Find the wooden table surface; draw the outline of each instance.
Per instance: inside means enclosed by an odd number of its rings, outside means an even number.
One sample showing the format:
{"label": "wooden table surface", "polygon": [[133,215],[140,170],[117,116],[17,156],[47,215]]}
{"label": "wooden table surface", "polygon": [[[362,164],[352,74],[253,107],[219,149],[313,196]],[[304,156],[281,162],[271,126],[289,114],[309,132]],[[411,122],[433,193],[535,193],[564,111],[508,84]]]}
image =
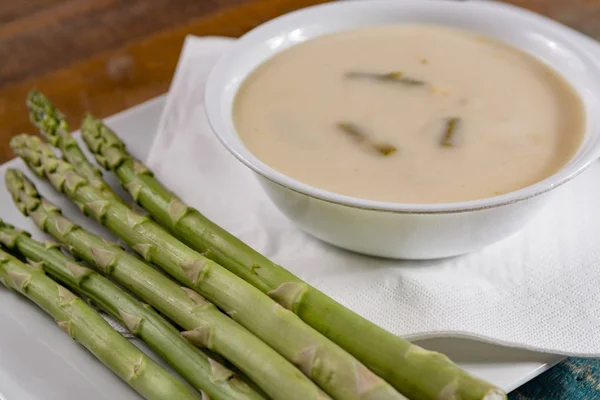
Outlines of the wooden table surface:
{"label": "wooden table surface", "polygon": [[[184,38],[188,34],[238,36],[265,21],[292,10],[324,2],[324,0],[28,0],[1,0],[0,5],[0,163],[14,157],[7,145],[10,136],[23,132],[33,132],[28,120],[24,99],[29,89],[36,88],[46,93],[67,115],[72,127],[77,128],[84,112],[90,111],[103,118],[167,91]],[[600,361],[570,359],[511,394],[511,400],[559,400],[600,399]],[[509,0],[514,4],[531,9],[556,19],[600,40],[600,0]]]}

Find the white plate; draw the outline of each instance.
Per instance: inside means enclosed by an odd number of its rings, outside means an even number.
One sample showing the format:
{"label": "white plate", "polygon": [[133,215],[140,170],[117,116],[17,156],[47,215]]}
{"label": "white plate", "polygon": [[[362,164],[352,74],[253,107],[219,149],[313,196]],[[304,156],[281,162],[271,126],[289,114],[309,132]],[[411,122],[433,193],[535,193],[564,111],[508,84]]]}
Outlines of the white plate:
{"label": "white plate", "polygon": [[[64,400],[139,399],[138,395],[130,389],[79,345],[74,342],[58,328],[50,317],[20,295],[0,287],[0,400]],[[469,371],[509,391],[532,379],[563,358],[557,356],[501,347],[462,339],[430,339],[419,342],[425,347],[444,352]],[[144,159],[148,152],[165,102],[164,97],[160,97],[109,118],[108,123],[119,132],[137,157]],[[34,179],[40,191],[63,209],[65,215],[96,232],[111,236],[97,224],[83,217],[77,209],[49,186],[38,179]],[[44,238],[35,225],[20,214],[13,204],[5,187],[0,185],[1,217],[7,222],[29,231],[37,238]],[[33,177],[20,160],[13,160],[0,167],[2,177],[7,167],[18,167]],[[114,187],[118,187],[114,179],[109,179]]]}

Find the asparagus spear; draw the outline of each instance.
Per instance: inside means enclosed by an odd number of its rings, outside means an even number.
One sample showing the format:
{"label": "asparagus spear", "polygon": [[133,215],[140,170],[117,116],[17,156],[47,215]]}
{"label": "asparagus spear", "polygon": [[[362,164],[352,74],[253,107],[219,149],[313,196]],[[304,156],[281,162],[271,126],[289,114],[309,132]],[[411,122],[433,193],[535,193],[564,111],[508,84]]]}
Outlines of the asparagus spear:
{"label": "asparagus spear", "polygon": [[64,115],[41,93],[37,91],[31,91],[28,95],[26,102],[30,112],[30,120],[38,129],[41,134],[54,146],[59,148],[63,154],[64,158],[77,169],[78,173],[87,179],[93,185],[108,197],[115,200],[120,200],[119,198],[105,182],[102,177],[102,173],[94,166],[90,164],[73,137],[71,136],[69,126],[64,118]]}
{"label": "asparagus spear", "polygon": [[[226,358],[249,377],[274,400],[288,400],[323,399],[328,398],[298,370],[273,350],[230,318],[220,312],[215,306],[193,291],[181,287],[161,273],[134,256],[129,254],[118,246],[88,232],[62,216],[58,208],[39,196],[35,186],[19,171],[9,169],[5,176],[5,182],[17,206],[22,213],[32,218],[41,229],[54,237],[66,246],[73,255],[86,261],[158,310],[175,323],[188,331],[182,334],[197,346],[206,348]],[[57,160],[57,169],[64,172],[68,165],[62,161]],[[56,183],[59,179],[53,174],[51,180]],[[64,186],[71,186],[73,177],[70,179]]]}
{"label": "asparagus spear", "polygon": [[342,349],[304,323],[293,313],[284,308],[254,287],[224,268],[183,244],[150,219],[134,212],[122,203],[107,200],[66,162],[57,158],[51,149],[35,137],[23,135],[12,138],[10,146],[30,164],[33,170],[46,175],[54,186],[83,207],[84,212],[95,218],[129,244],[149,262],[156,264],[184,285],[203,295],[297,366],[318,385],[333,397],[342,400],[349,399],[399,399],[404,398],[386,382],[375,375]]}
{"label": "asparagus spear", "polygon": [[21,293],[38,305],[56,320],[60,328],[67,332],[72,338],[84,346],[97,358],[141,395],[145,398],[153,400],[192,399],[201,400],[194,391],[155,362],[108,325],[98,314],[72,293],[49,278],[38,268],[25,264],[0,249],[0,283]]}
{"label": "asparagus spear", "polygon": [[[102,309],[124,324],[130,332],[145,342],[195,388],[216,400],[252,400],[265,399],[262,395],[253,390],[224,366],[209,357],[182,337],[179,331],[162,318],[149,306],[142,304],[110,281],[94,271],[76,263],[56,247],[45,245],[31,238],[28,234],[0,221],[0,242],[8,248],[17,252],[28,259],[32,265],[40,267],[53,278],[62,283],[75,292],[85,296]],[[22,181],[21,190],[12,183],[12,188],[19,198],[27,198],[26,194],[22,195],[16,192],[27,188],[26,181]],[[9,170],[6,178],[12,180],[19,179],[19,172]],[[33,200],[29,207],[39,207],[41,202]]]}
{"label": "asparagus spear", "polygon": [[82,132],[84,139],[100,164],[114,172],[136,202],[149,212],[154,219],[191,247],[228,269],[277,301],[281,305],[297,314],[301,319],[339,345],[409,398],[438,399],[442,394],[458,400],[505,399],[505,395],[501,390],[486,382],[472,376],[441,354],[425,350],[388,332],[351,311],[265,257],[214,223],[195,209],[186,205],[156,179],[152,172],[128,153],[123,142],[107,127],[100,121],[88,116],[84,122]]}

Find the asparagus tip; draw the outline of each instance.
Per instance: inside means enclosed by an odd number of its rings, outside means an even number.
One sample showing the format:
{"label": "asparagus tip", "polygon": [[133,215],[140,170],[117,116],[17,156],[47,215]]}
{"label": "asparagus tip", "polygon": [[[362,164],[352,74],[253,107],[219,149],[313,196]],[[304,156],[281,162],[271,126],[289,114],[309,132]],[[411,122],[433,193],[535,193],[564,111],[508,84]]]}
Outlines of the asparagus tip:
{"label": "asparagus tip", "polygon": [[13,168],[8,168],[5,173],[4,178],[5,176],[5,184],[10,193],[14,199],[18,199],[18,194],[24,187],[23,179],[23,175],[21,171]]}
{"label": "asparagus tip", "polygon": [[67,163],[58,159],[52,148],[46,143],[36,136],[23,134],[12,137],[9,144],[14,153],[25,161],[28,166],[36,175],[41,176],[48,175],[49,180],[53,178],[49,175],[58,170],[64,171],[73,168]]}
{"label": "asparagus tip", "polygon": [[[5,174],[5,184],[15,204],[24,215],[34,217],[35,211],[42,203],[38,192],[35,186],[27,177],[24,173],[17,169],[9,168]],[[7,224],[2,224],[1,226],[11,226]],[[50,202],[46,202],[47,207]]]}
{"label": "asparagus tip", "polygon": [[26,102],[27,106],[31,109],[42,105],[47,101],[46,97],[39,91],[32,89],[34,90],[30,90],[26,98]]}
{"label": "asparagus tip", "polygon": [[87,113],[82,122],[82,127],[81,131],[84,139],[90,148],[90,150],[96,154],[100,152],[101,146],[116,147],[121,149],[125,147],[124,143],[108,126],[104,124],[102,120],[95,117],[89,113]]}
{"label": "asparagus tip", "polygon": [[59,134],[69,132],[69,128],[62,113],[56,108],[44,94],[38,91],[33,90],[28,93],[26,103],[30,113],[30,119],[33,125],[37,127],[41,134],[55,146],[59,138]]}
{"label": "asparagus tip", "polygon": [[100,121],[94,117],[91,113],[87,112],[84,117],[82,121],[82,133],[87,132],[94,132],[99,129],[99,125],[98,127]]}
{"label": "asparagus tip", "polygon": [[9,145],[14,152],[19,156],[23,153],[28,151],[41,151],[46,150],[47,145],[44,144],[39,137],[29,134],[23,133],[12,137],[9,142]]}

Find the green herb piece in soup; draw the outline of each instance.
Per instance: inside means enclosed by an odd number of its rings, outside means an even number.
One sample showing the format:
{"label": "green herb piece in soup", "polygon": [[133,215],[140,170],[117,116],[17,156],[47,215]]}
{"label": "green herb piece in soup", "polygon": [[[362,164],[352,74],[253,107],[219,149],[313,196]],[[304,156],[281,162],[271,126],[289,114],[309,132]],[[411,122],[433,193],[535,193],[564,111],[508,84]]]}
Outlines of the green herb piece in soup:
{"label": "green herb piece in soup", "polygon": [[400,83],[409,86],[419,86],[426,85],[424,81],[405,76],[404,72],[397,71],[386,73],[375,73],[359,71],[346,72],[345,77],[351,79],[369,79],[378,81],[387,82]]}
{"label": "green herb piece in soup", "polygon": [[388,156],[396,152],[397,148],[391,144],[385,143],[377,143],[373,142],[368,134],[362,129],[356,125],[352,123],[346,122],[337,123],[337,127],[344,133],[358,143],[366,144],[369,149],[377,151],[380,154],[384,156]]}
{"label": "green herb piece in soup", "polygon": [[447,147],[453,147],[453,137],[455,133],[456,128],[460,121],[460,118],[452,117],[447,120],[445,129],[444,134],[442,138],[442,146]]}

